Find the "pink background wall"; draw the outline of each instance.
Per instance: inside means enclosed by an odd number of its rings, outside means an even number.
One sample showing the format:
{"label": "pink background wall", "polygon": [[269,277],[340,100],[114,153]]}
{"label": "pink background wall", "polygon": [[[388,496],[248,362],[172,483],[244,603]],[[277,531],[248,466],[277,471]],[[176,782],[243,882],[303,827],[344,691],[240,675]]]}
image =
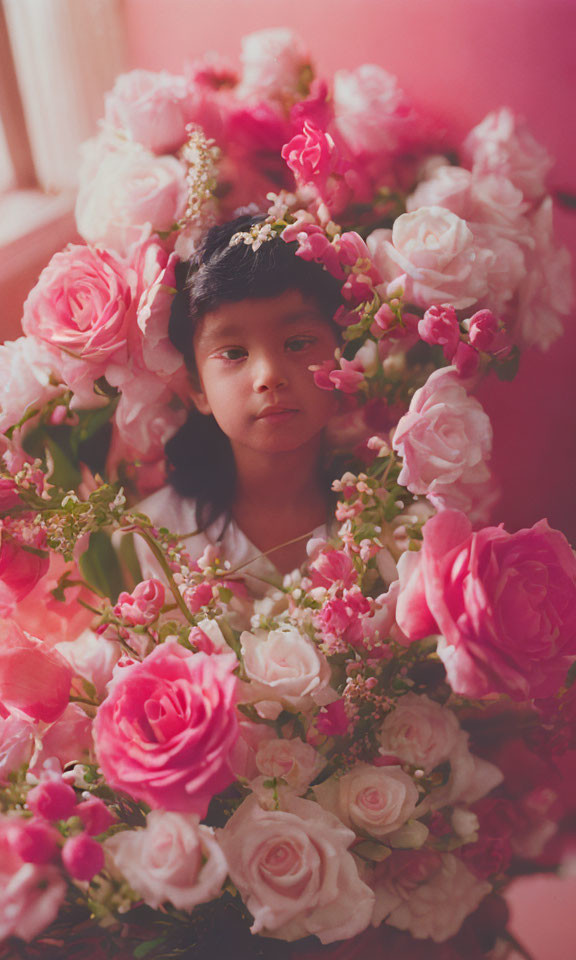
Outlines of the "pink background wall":
{"label": "pink background wall", "polygon": [[[527,118],[534,134],[558,160],[552,175],[552,187],[576,192],[576,125],[572,103],[576,84],[575,32],[576,4],[571,0],[317,0],[154,0],[125,0],[129,66],[178,71],[186,61],[213,49],[236,60],[242,34],[268,26],[290,26],[308,42],[319,72],[327,73],[369,62],[378,63],[397,75],[404,89],[437,117],[455,142],[490,110],[506,103]],[[509,528],[529,525],[544,515],[576,541],[576,448],[573,411],[576,404],[576,378],[572,372],[576,354],[576,331],[570,322],[568,335],[543,359],[535,352],[526,356],[515,384],[487,384],[482,397],[495,425],[495,463],[506,491],[500,514]],[[557,223],[560,235],[576,254],[576,212],[558,211]]]}

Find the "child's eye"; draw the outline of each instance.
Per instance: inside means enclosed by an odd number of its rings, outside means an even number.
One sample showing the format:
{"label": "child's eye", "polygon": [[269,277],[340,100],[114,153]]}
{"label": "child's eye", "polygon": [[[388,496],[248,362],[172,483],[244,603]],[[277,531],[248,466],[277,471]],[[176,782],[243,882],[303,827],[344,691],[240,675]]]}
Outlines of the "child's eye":
{"label": "child's eye", "polygon": [[317,341],[312,337],[295,337],[286,342],[286,349],[292,352],[298,352],[303,350],[312,345]]}
{"label": "child's eye", "polygon": [[228,360],[233,361],[241,359],[246,355],[246,351],[244,348],[236,347],[231,347],[219,351],[218,356],[224,359]]}

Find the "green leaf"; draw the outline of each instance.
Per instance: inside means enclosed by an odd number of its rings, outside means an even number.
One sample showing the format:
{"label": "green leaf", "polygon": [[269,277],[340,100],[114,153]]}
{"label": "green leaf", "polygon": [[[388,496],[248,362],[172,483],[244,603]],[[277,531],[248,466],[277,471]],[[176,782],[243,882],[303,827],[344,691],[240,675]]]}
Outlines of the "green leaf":
{"label": "green leaf", "polygon": [[119,594],[124,588],[123,578],[117,555],[113,547],[109,535],[102,530],[96,530],[90,536],[89,547],[81,556],[79,566],[85,580],[99,593],[109,598],[112,603],[116,602]]}
{"label": "green leaf", "polygon": [[141,960],[146,957],[157,947],[161,946],[165,942],[165,938],[163,935],[162,937],[139,944],[133,951],[133,957],[137,960]]}

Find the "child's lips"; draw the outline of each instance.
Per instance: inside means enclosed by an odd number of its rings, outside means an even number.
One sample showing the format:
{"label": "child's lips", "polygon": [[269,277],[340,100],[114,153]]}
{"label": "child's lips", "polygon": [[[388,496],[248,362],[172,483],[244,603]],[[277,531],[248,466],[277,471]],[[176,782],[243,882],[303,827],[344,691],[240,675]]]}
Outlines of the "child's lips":
{"label": "child's lips", "polygon": [[297,408],[293,408],[285,406],[276,405],[272,405],[264,408],[256,417],[257,420],[263,420],[271,422],[281,422],[290,418],[294,415],[299,412]]}

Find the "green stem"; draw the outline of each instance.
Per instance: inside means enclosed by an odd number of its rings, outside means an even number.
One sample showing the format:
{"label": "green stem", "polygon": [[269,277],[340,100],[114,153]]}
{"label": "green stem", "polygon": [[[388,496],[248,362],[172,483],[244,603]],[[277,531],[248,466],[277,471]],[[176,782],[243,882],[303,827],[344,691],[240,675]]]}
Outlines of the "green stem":
{"label": "green stem", "polygon": [[88,705],[97,708],[101,705],[98,703],[86,698],[75,696],[70,696],[69,699],[72,702],[80,703]]}
{"label": "green stem", "polygon": [[81,598],[77,598],[77,603],[85,608],[94,614],[98,616],[102,616],[102,611],[92,606],[85,601]]}
{"label": "green stem", "polygon": [[173,575],[160,547],[152,536],[140,527],[135,525],[125,532],[134,532],[140,535],[149,546],[155,558],[159,562],[177,604],[188,623],[192,626],[196,625],[195,619],[187,607],[174,579]]}

